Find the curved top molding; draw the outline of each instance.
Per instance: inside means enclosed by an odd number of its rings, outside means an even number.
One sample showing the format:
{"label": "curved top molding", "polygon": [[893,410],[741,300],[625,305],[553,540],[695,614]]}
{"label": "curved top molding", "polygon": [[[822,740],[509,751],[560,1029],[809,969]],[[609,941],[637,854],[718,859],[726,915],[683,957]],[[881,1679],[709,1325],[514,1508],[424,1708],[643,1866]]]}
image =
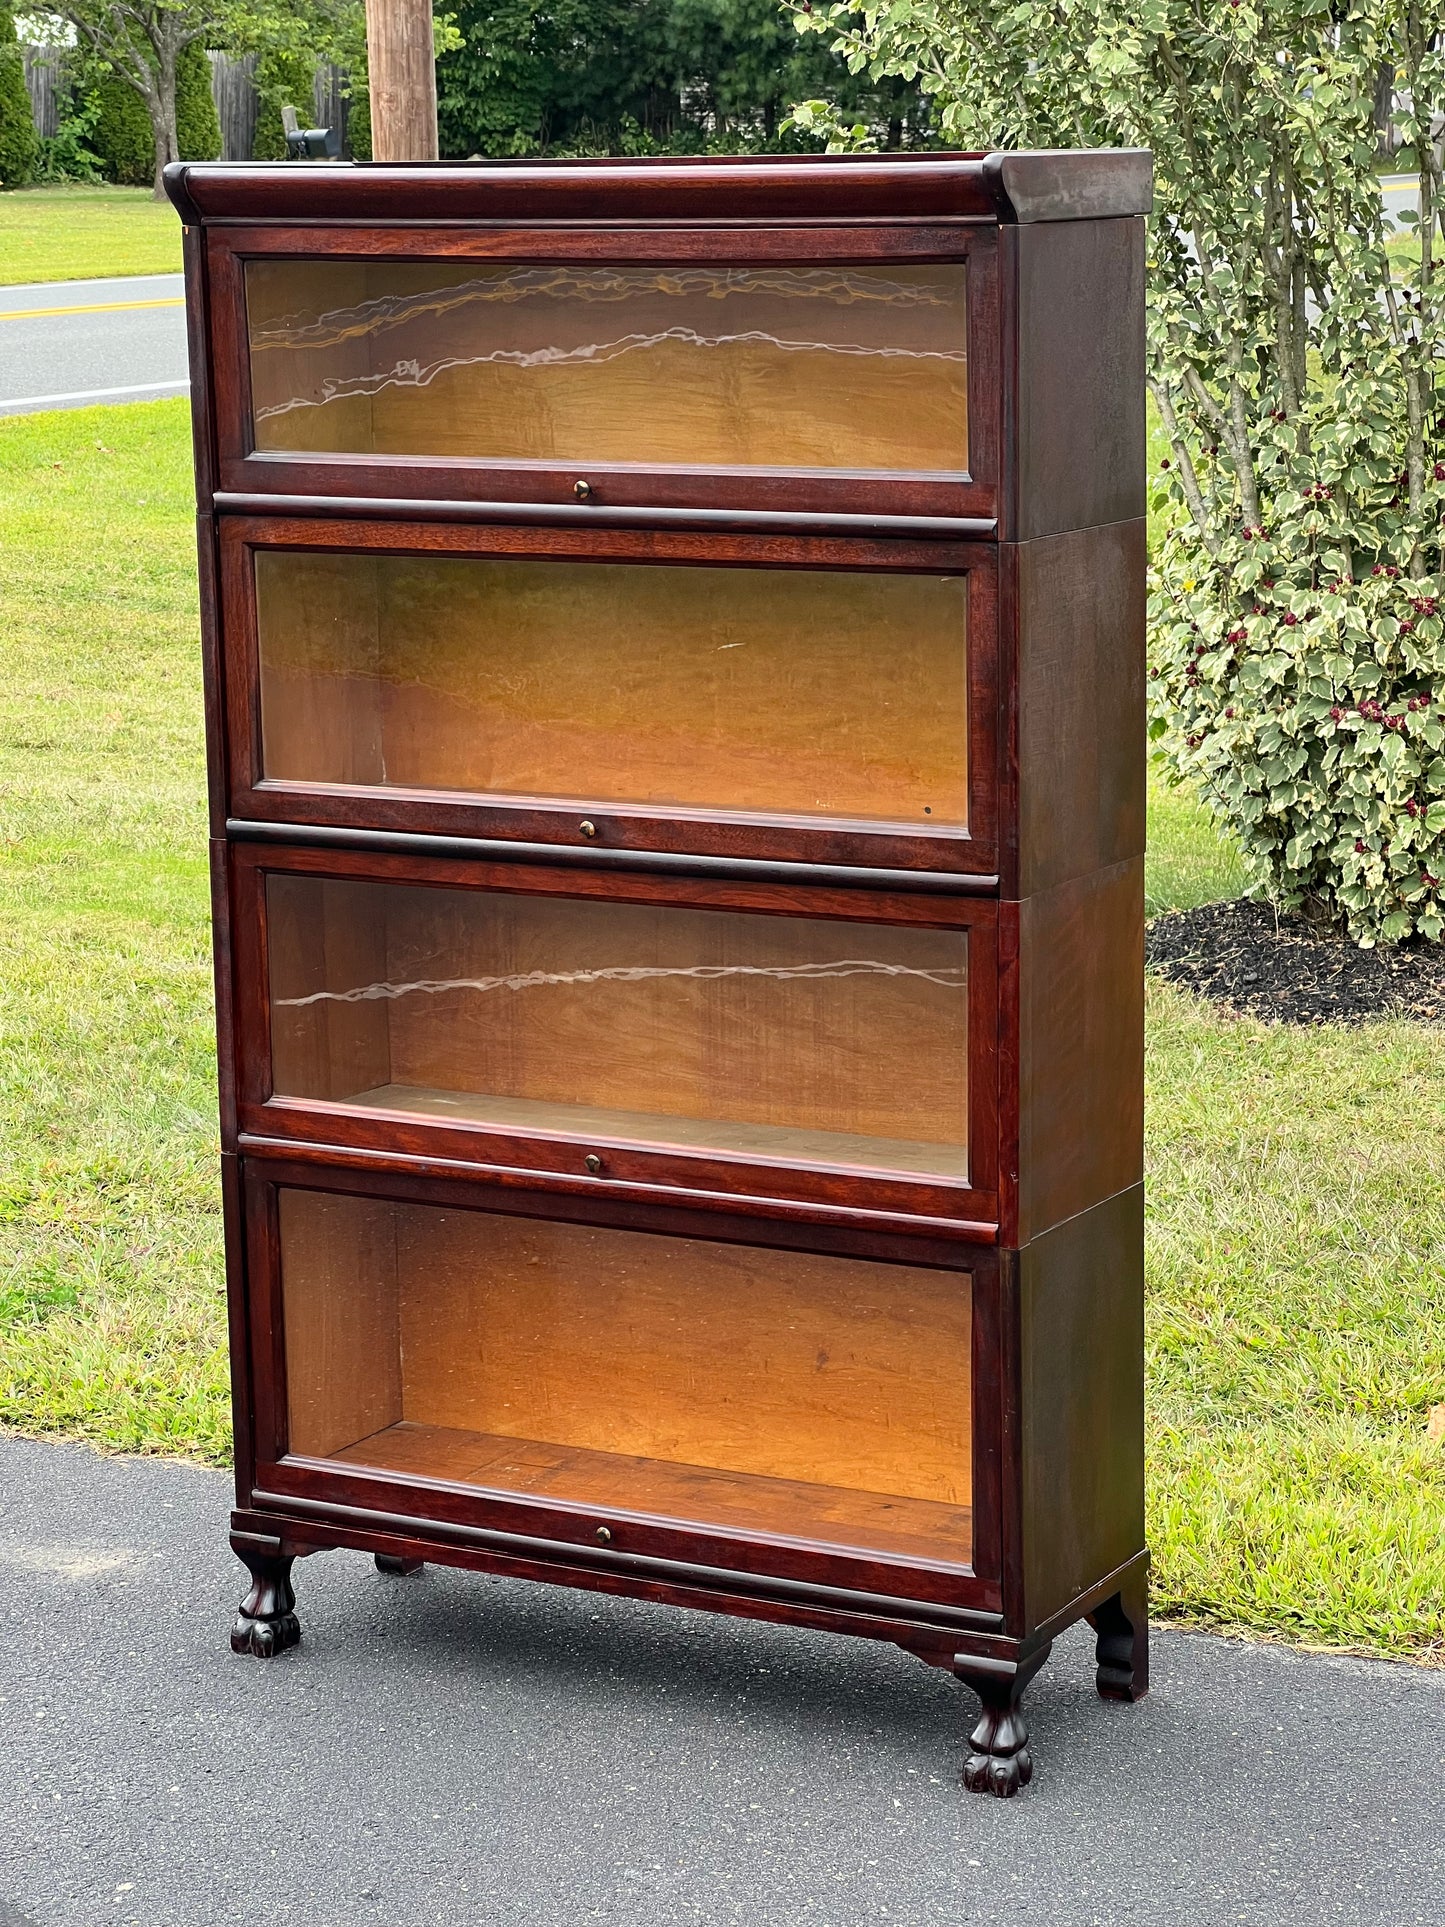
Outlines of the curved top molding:
{"label": "curved top molding", "polygon": [[652,221],[967,220],[1008,224],[1093,219],[1148,213],[1152,205],[1152,157],[1148,150],[1062,150],[979,154],[926,153],[886,156],[766,156],[703,160],[614,159],[433,164],[270,164],[172,163],[164,173],[169,196],[184,221],[446,222],[633,224]]}

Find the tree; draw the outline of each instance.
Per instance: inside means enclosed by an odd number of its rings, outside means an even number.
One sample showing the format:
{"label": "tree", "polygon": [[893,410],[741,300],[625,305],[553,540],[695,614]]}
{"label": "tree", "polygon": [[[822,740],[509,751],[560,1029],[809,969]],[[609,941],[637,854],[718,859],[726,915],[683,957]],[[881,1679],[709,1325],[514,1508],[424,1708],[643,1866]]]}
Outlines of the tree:
{"label": "tree", "polygon": [[[1445,512],[1445,284],[1441,272],[1442,163],[1438,137],[1445,87],[1439,6],[1424,0],[1027,0],[997,8],[987,0],[882,0],[810,10],[809,0],[791,0],[801,32],[824,32],[857,72],[917,75],[950,138],[979,146],[1147,145],[1155,151],[1158,202],[1150,242],[1149,383],[1168,442],[1158,500],[1175,522],[1153,562],[1150,605],[1155,737],[1172,772],[1193,779],[1242,844],[1256,885],[1282,904],[1342,920],[1363,943],[1445,929],[1445,586],[1441,512]],[[1420,167],[1420,201],[1409,239],[1390,238],[1376,168],[1375,99],[1382,68],[1398,77],[1402,168]],[[815,101],[801,118],[846,139],[839,115]]]}
{"label": "tree", "polygon": [[810,148],[818,143],[789,123],[788,108],[803,95],[827,87],[852,105],[887,145],[925,137],[928,113],[916,86],[894,79],[858,79],[820,42],[799,41],[775,0],[462,0],[455,13],[462,43],[437,59],[441,152],[452,156],[730,151],[772,147]]}
{"label": "tree", "polygon": [[308,53],[313,66],[349,39],[354,42],[360,0],[172,0],[54,0],[49,11],[75,28],[78,44],[93,61],[138,96],[150,124],[154,158],[153,179],[157,199],[163,196],[163,167],[182,156],[178,128],[178,85],[185,80],[185,50],[215,48],[240,53],[252,51],[279,56]]}
{"label": "tree", "polygon": [[[154,151],[151,121],[138,92],[107,70],[91,76],[88,86],[82,74],[79,91],[90,109],[87,140],[99,158],[107,178],[126,185],[145,185],[153,179]],[[177,64],[176,134],[179,159],[212,160],[221,152],[221,133],[210,81],[210,65],[204,48],[193,42],[181,52]]]}
{"label": "tree", "polygon": [[31,177],[39,152],[39,143],[34,124],[13,17],[8,8],[0,7],[0,185],[7,189],[25,185]]}

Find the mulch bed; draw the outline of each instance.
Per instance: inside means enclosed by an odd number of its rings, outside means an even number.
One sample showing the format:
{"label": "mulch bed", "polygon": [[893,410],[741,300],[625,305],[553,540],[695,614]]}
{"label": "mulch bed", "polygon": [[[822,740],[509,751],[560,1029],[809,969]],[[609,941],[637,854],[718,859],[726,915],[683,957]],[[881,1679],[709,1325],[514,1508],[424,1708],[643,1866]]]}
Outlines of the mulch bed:
{"label": "mulch bed", "polygon": [[1364,949],[1335,933],[1299,919],[1279,918],[1270,904],[1240,899],[1161,916],[1149,923],[1146,938],[1147,963],[1160,975],[1239,1013],[1287,1024],[1356,1023],[1383,1017],[1404,1017],[1418,1021],[1445,1022],[1445,943],[1414,942]]}

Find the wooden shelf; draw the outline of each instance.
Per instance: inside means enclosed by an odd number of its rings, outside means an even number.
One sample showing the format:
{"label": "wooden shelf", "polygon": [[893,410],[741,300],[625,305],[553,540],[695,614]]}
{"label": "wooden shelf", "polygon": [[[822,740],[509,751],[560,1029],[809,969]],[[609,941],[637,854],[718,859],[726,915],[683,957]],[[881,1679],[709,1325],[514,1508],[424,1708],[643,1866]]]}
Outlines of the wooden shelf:
{"label": "wooden shelf", "polygon": [[788,1539],[967,1565],[972,1551],[972,1514],[968,1507],[597,1451],[496,1434],[401,1421],[333,1454],[340,1461],[432,1480],[563,1499],[576,1504],[665,1520],[777,1535]]}
{"label": "wooden shelf", "polygon": [[522,1134],[562,1134],[605,1145],[674,1146],[732,1156],[843,1168],[849,1167],[967,1180],[968,1154],[963,1146],[921,1143],[877,1137],[505,1097],[390,1082],[337,1101],[357,1108],[478,1123]]}

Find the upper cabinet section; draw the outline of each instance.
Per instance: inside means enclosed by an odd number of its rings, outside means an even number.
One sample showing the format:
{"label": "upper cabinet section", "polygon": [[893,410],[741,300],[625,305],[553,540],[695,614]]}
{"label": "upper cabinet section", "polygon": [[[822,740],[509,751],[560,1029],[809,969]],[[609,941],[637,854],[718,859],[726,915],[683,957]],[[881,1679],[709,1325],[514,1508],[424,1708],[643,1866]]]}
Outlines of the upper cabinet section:
{"label": "upper cabinet section", "polygon": [[964,473],[968,466],[967,306],[964,263],[815,266],[785,264],[570,262],[539,264],[265,259],[246,262],[244,279],[252,402],[251,437],[255,451],[494,463],[564,463],[579,472],[638,464],[679,468]]}
{"label": "upper cabinet section", "polygon": [[[168,185],[192,233],[194,386],[206,403],[201,492],[222,508],[262,508],[267,497],[306,498],[309,513],[365,500],[415,504],[426,515],[524,511],[553,524],[777,527],[797,532],[1011,539],[1019,487],[1064,489],[1068,515],[1100,520],[1067,472],[1097,466],[1087,438],[1132,436],[1110,383],[1113,361],[1133,367],[1138,343],[1116,344],[1120,275],[1143,250],[1138,215],[1148,204],[1147,156],[1095,154],[478,165],[437,168],[175,166]],[[1042,414],[1019,400],[1034,381],[1036,319],[1054,366]],[[1034,505],[1029,533],[1045,532],[1049,511]],[[1089,230],[1070,251],[1057,236]]]}

